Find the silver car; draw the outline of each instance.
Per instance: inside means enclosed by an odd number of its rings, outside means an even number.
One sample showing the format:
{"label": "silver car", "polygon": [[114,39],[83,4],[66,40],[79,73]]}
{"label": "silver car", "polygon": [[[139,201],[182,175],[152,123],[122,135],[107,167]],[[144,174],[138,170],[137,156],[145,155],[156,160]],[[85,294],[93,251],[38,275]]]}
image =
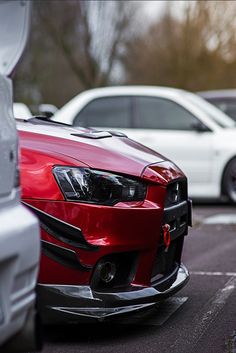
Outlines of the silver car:
{"label": "silver car", "polygon": [[25,1],[0,1],[0,226],[0,348],[0,352],[22,352],[38,348],[37,325],[35,306],[35,289],[40,251],[40,242],[38,221],[20,202],[20,195],[18,161],[18,147],[17,134],[12,109],[12,82],[9,78],[22,54],[27,38],[30,9],[30,3]]}

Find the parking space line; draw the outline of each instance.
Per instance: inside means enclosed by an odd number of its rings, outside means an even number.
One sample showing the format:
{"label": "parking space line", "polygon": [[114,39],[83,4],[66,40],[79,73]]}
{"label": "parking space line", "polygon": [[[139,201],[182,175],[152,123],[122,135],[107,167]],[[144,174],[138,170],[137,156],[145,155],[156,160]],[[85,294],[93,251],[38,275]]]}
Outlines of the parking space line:
{"label": "parking space line", "polygon": [[174,343],[170,348],[172,353],[176,352],[180,346],[183,347],[182,353],[186,352],[190,353],[195,351],[195,347],[196,345],[205,333],[210,325],[214,320],[223,308],[227,301],[229,297],[236,288],[236,279],[233,275],[225,284],[223,288],[219,289],[213,297],[208,301],[203,310],[203,314],[198,315],[197,320],[196,319],[197,325],[193,329],[192,333],[189,337],[181,338],[177,339]]}
{"label": "parking space line", "polygon": [[223,276],[236,277],[236,272],[219,272],[203,271],[190,271],[190,274],[193,275],[210,276]]}

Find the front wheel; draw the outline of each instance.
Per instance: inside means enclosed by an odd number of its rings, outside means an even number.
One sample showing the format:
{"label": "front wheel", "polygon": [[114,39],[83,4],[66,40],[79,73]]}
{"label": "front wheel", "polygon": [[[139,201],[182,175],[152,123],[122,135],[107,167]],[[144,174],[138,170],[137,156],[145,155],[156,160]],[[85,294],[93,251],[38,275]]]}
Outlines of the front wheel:
{"label": "front wheel", "polygon": [[235,158],[231,161],[230,161],[225,170],[223,180],[223,190],[224,194],[228,197],[231,202],[236,203],[236,158]]}

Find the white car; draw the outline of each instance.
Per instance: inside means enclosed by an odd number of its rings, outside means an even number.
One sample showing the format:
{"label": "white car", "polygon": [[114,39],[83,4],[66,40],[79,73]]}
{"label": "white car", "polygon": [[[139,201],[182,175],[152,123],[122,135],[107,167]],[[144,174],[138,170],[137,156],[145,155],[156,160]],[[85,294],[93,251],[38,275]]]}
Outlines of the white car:
{"label": "white car", "polygon": [[56,112],[52,120],[74,125],[95,127],[109,130],[114,129],[125,133],[130,137],[163,154],[174,161],[187,174],[189,181],[189,195],[194,198],[220,198],[223,194],[236,203],[236,133],[235,122],[218,109],[195,94],[182,90],[164,87],[134,86],[114,87],[100,88],[86,91],[78,95]]}
{"label": "white car", "polygon": [[32,114],[30,110],[26,104],[18,102],[14,102],[16,103],[13,103],[13,114],[15,118],[20,119],[28,120],[28,119],[32,118]]}
{"label": "white car", "polygon": [[14,353],[32,350],[38,348],[37,323],[35,312],[35,287],[37,278],[40,249],[40,242],[38,220],[20,203],[20,195],[18,161],[18,140],[12,108],[12,84],[10,76],[22,54],[27,37],[29,18],[29,3],[22,1],[0,1],[0,226],[0,352],[10,352]]}
{"label": "white car", "polygon": [[43,115],[44,116],[48,117],[52,117],[56,112],[58,109],[55,105],[51,104],[47,104],[43,103],[45,104],[40,104],[38,107],[39,113]]}

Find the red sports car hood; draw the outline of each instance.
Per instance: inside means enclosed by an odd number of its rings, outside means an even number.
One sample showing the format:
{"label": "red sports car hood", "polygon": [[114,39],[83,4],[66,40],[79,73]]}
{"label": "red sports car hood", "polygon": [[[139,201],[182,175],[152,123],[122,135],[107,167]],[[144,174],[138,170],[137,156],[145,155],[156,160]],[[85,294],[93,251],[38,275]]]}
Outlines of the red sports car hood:
{"label": "red sports car hood", "polygon": [[[46,154],[52,154],[59,157],[66,164],[71,165],[72,158],[75,165],[83,164],[95,169],[105,170],[117,172],[131,175],[140,176],[147,165],[167,161],[164,157],[152,150],[126,137],[115,136],[105,132],[97,132],[91,129],[78,128],[74,128],[41,121],[36,118],[26,122],[18,122],[18,128],[20,135],[20,145],[22,149],[28,149]],[[172,163],[172,166],[175,170],[175,166]],[[176,168],[177,173],[180,171]]]}

